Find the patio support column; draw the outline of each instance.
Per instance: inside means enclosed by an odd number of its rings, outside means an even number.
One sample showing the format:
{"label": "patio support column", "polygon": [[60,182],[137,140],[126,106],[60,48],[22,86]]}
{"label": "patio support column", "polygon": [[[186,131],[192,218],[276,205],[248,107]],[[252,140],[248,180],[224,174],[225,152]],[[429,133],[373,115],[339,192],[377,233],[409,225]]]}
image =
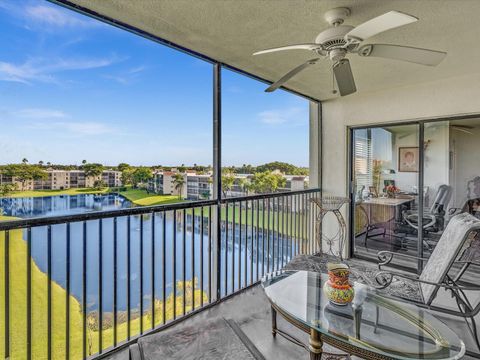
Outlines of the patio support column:
{"label": "patio support column", "polygon": [[322,123],[321,114],[321,104],[318,102],[310,101],[309,104],[309,184],[310,188],[321,188],[321,157],[322,159],[321,138]]}
{"label": "patio support column", "polygon": [[[322,111],[320,102],[310,101],[309,104],[309,188],[321,188],[322,182]],[[315,251],[319,251],[315,241],[316,232],[315,221],[315,213],[313,204],[309,204],[309,217],[308,222],[310,238],[308,240],[312,246],[306,249],[314,249]]]}
{"label": "patio support column", "polygon": [[221,197],[222,193],[221,176],[221,64],[215,63],[213,69],[213,199],[217,200],[216,210],[212,214],[213,218],[212,225],[212,242],[211,246],[212,252],[209,256],[212,256],[212,287],[214,293],[212,297],[212,301],[219,300],[221,296],[220,289],[220,277],[221,227]]}
{"label": "patio support column", "polygon": [[[417,251],[418,251],[417,255],[419,258],[423,258],[423,245],[424,247],[423,238],[423,221],[424,199],[424,191],[423,193],[424,185],[424,124],[420,122],[418,135],[419,157],[418,170],[419,168],[418,177],[418,206],[419,210],[418,215],[418,234]],[[417,269],[417,273],[421,274],[423,267],[423,261],[418,260]]]}

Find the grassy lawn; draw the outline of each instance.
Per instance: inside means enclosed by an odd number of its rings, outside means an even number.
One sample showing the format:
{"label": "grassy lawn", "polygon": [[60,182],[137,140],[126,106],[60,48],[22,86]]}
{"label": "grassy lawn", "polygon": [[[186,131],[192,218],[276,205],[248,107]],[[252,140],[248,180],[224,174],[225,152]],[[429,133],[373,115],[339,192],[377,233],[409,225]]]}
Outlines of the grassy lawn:
{"label": "grassy lawn", "polygon": [[[257,220],[257,210],[247,209],[243,209],[240,211],[239,205],[236,205],[235,214],[235,219],[233,212],[233,206],[229,204],[228,215],[228,222],[232,223],[234,220],[237,227],[241,222],[242,226],[248,225],[249,226],[253,225],[258,228],[273,231],[277,231],[281,234],[300,237],[302,236],[302,229],[303,231],[303,235],[307,236],[307,229],[313,219],[313,212],[310,216],[303,214],[270,210],[270,214],[266,209],[263,213],[261,209]],[[224,222],[227,218],[227,212],[225,207],[222,207],[221,212],[221,218]],[[195,216],[201,216],[201,208],[195,208]],[[204,207],[204,217],[208,217],[208,209]],[[187,210],[187,213],[191,213],[192,210]]]}
{"label": "grassy lawn", "polygon": [[143,189],[129,189],[125,191],[121,191],[118,193],[125,197],[129,200],[138,205],[145,206],[158,205],[175,203],[185,201],[180,199],[175,195],[161,195],[149,193]]}
{"label": "grassy lawn", "polygon": [[[10,333],[11,359],[26,359],[26,331],[27,297],[26,281],[27,267],[27,248],[26,243],[22,238],[22,230],[11,230],[10,235],[9,249],[10,289]],[[32,259],[31,261],[32,295],[32,359],[47,359],[47,275],[40,270]],[[52,286],[52,359],[65,359],[66,328],[66,292],[61,286],[53,281]],[[70,300],[70,359],[82,359],[82,330],[83,316],[80,302],[71,295]],[[4,345],[5,297],[4,286],[0,286],[0,347],[0,358],[4,358],[5,352]],[[98,325],[91,328],[87,325],[87,355],[98,353]],[[5,233],[0,231],[0,276],[3,285],[4,275]],[[103,330],[103,347],[107,348],[113,345],[113,328],[104,323]],[[125,340],[127,336],[127,323],[119,320],[117,342]],[[186,309],[188,313],[192,308],[191,300],[193,285],[191,281],[186,283]],[[156,315],[155,324],[159,325],[163,322],[162,315],[163,301],[155,300]],[[166,321],[173,319],[173,295],[166,298]],[[131,335],[138,334],[140,329],[140,317],[131,320]],[[206,294],[196,288],[194,293],[195,299],[195,304],[199,304],[201,297],[207,302]],[[144,313],[143,320],[145,329],[151,328],[152,321],[150,313]],[[177,316],[182,316],[182,296],[177,296],[176,302]],[[88,324],[95,324],[97,319],[90,316],[86,318]],[[177,289],[181,293],[182,283],[178,282]],[[9,219],[8,217],[0,216],[0,221]],[[109,314],[105,314],[103,318],[107,318]]]}
{"label": "grassy lawn", "polygon": [[[137,205],[146,206],[168,204],[185,201],[180,199],[175,195],[164,195],[152,194],[143,189],[137,189],[127,188],[127,191],[119,191],[120,194]],[[93,194],[101,194],[108,193],[110,190],[106,188],[100,190],[92,188],[74,188],[76,189],[54,190],[46,190],[24,191],[18,191],[11,194],[10,197],[18,198],[19,197],[42,197],[49,196],[70,195]]]}

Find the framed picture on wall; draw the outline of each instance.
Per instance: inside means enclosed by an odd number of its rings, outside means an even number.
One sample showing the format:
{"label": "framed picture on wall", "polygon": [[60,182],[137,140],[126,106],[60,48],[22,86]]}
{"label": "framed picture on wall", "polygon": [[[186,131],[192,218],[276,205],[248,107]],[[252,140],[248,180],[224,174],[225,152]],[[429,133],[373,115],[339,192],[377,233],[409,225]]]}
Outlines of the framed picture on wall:
{"label": "framed picture on wall", "polygon": [[399,147],[398,154],[398,172],[419,172],[418,166],[419,160],[419,147]]}

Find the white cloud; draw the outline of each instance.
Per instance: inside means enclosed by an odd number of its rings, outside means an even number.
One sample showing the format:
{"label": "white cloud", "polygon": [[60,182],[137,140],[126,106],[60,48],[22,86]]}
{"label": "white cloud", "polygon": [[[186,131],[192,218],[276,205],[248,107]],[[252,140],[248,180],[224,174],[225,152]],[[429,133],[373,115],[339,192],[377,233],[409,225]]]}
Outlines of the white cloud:
{"label": "white cloud", "polygon": [[17,64],[0,61],[0,80],[5,81],[18,82],[28,84],[35,81],[47,83],[56,83],[57,81],[53,75],[59,72],[77,70],[85,70],[106,67],[114,63],[123,60],[114,56],[109,58],[92,59],[84,58],[74,58],[66,59],[60,58],[52,59],[38,58],[30,59],[23,63]]}
{"label": "white cloud", "polygon": [[128,73],[133,74],[139,73],[144,71],[146,68],[146,66],[142,65],[140,66],[139,66],[132,68],[128,70]]}
{"label": "white cloud", "polygon": [[114,74],[104,75],[104,78],[112,80],[119,83],[123,85],[127,85],[135,81],[139,74],[143,72],[146,68],[146,67],[142,65],[126,70],[124,73],[116,75]]}
{"label": "white cloud", "polygon": [[282,109],[268,110],[260,112],[257,116],[262,123],[269,125],[296,124],[302,124],[305,120],[306,116],[303,109],[299,107],[289,107],[291,108]]}
{"label": "white cloud", "polygon": [[14,115],[19,117],[26,118],[44,119],[47,118],[63,118],[67,117],[67,114],[62,111],[53,109],[37,108],[29,108],[25,109],[22,109],[14,112]]}
{"label": "white cloud", "polygon": [[59,131],[64,133],[66,132],[72,135],[78,136],[93,135],[98,135],[111,134],[116,133],[116,129],[115,129],[104,123],[91,121],[86,121],[82,122],[76,121],[57,121],[53,122],[37,122],[29,124],[28,127],[32,129],[47,131]]}
{"label": "white cloud", "polygon": [[26,21],[26,28],[35,27],[35,30],[50,30],[53,28],[64,28],[68,27],[77,28],[93,27],[103,24],[96,20],[77,14],[73,11],[62,8],[56,5],[45,4],[41,4],[37,1],[4,1],[0,0],[0,8],[7,12],[11,15],[15,17]]}
{"label": "white cloud", "polygon": [[83,135],[99,135],[116,132],[115,130],[109,126],[105,124],[97,122],[55,122],[54,125],[76,134]]}
{"label": "white cloud", "polygon": [[5,81],[18,82],[28,84],[32,80],[36,80],[44,82],[52,82],[53,78],[47,75],[40,72],[27,63],[21,64],[16,65],[16,64],[4,62],[0,61],[0,80]]}
{"label": "white cloud", "polygon": [[95,26],[97,23],[92,20],[87,18],[82,18],[78,15],[74,15],[73,12],[69,11],[65,9],[56,8],[52,6],[40,5],[33,6],[26,6],[24,10],[24,14],[26,18],[37,22],[55,26],[60,27],[73,26],[71,27],[88,26]]}

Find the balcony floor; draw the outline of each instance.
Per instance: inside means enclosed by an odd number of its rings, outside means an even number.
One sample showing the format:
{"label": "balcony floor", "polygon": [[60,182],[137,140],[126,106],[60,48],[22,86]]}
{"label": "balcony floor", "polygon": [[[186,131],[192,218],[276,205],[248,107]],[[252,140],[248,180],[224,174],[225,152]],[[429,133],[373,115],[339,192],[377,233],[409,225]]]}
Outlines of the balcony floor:
{"label": "balcony floor", "polygon": [[[271,334],[270,306],[261,286],[257,285],[223,302],[163,331],[164,334],[180,330],[185,327],[197,327],[201,328],[205,321],[220,318],[233,319],[244,333],[266,359],[284,360],[291,359],[309,359],[307,352],[301,348],[280,337],[274,339]],[[440,314],[434,314],[445,322],[462,337],[467,345],[467,349],[475,349],[473,342],[462,321],[457,318],[447,318]],[[285,330],[308,342],[308,336],[278,317],[278,327]],[[108,360],[129,360],[129,354],[128,349],[110,356]],[[325,344],[324,351],[329,352],[337,351]],[[147,354],[144,354],[144,360],[154,359]],[[463,359],[474,359],[466,355]],[[136,360],[133,356],[132,360]]]}

